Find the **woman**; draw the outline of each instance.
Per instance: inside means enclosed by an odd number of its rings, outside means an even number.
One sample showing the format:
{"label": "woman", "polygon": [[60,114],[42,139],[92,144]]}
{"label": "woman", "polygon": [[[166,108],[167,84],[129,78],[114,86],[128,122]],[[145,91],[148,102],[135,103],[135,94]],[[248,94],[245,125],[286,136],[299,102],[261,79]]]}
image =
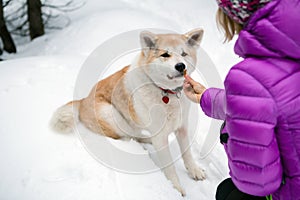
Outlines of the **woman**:
{"label": "woman", "polygon": [[231,68],[224,82],[225,89],[211,88],[207,89],[187,75],[184,86],[185,94],[193,101],[199,103],[207,116],[217,119],[224,120],[226,125],[222,127],[221,141],[224,145],[228,160],[231,178],[224,181],[218,186],[216,199],[258,199],[273,198],[273,200],[295,200],[300,199],[300,0],[217,0],[219,7],[217,20],[225,32],[226,40],[231,40],[235,34],[239,34],[235,46],[235,53],[245,59]]}

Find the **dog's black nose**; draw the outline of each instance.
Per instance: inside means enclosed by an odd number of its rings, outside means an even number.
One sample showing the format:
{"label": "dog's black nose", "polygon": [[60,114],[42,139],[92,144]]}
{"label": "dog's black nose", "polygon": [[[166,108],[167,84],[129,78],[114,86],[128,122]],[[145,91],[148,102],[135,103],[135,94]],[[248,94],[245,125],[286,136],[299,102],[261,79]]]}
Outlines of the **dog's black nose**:
{"label": "dog's black nose", "polygon": [[184,71],[185,67],[186,67],[184,63],[178,63],[175,65],[175,69],[180,72],[182,73]]}

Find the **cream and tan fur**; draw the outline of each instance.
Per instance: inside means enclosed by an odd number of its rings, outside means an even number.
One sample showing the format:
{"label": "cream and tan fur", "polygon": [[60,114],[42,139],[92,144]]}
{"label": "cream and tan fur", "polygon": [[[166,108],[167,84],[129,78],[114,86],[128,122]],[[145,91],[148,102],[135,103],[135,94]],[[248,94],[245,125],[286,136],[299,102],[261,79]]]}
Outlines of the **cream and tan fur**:
{"label": "cream and tan fur", "polygon": [[[182,69],[176,69],[175,64],[182,63],[190,74],[193,70],[196,63],[197,51],[203,35],[203,29],[196,29],[184,34],[155,34],[151,32],[145,31],[140,34],[140,38],[142,49],[140,53],[130,66],[126,66],[121,70],[98,82],[93,88],[88,96],[80,100],[72,101],[61,107],[54,114],[52,120],[52,127],[58,131],[63,132],[67,132],[72,131],[78,121],[82,122],[85,126],[94,132],[116,139],[125,138],[133,138],[141,142],[147,142],[151,143],[158,153],[159,165],[163,170],[166,176],[173,184],[176,189],[184,196],[185,192],[181,185],[173,164],[168,165],[172,160],[168,144],[168,137],[170,133],[174,132],[181,150],[185,166],[190,176],[196,180],[201,180],[205,178],[203,170],[197,166],[191,154],[188,133],[188,112],[190,103],[186,97],[182,95],[180,90],[184,80]],[[174,90],[179,88],[177,94],[168,94],[169,100],[167,104],[162,101],[162,90],[159,88]],[[146,130],[152,134],[149,138],[142,134],[142,130]]]}

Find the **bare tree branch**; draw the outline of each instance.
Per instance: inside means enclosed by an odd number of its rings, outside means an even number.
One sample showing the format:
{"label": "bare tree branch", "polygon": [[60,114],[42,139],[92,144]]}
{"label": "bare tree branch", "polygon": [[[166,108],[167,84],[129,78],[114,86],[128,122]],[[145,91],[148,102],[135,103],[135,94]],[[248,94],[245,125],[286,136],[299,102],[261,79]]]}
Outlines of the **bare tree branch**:
{"label": "bare tree branch", "polygon": [[8,0],[4,2],[3,3],[2,7],[4,8],[13,0]]}
{"label": "bare tree branch", "polygon": [[[23,12],[18,15],[17,14],[13,15],[7,16],[5,21],[8,22],[14,22],[26,17],[27,20],[27,14],[25,10],[24,12]],[[10,18],[10,16],[15,16],[12,18]]]}
{"label": "bare tree branch", "polygon": [[75,5],[77,4],[74,4],[73,0],[71,0],[67,2],[66,3],[61,5],[57,5],[47,4],[47,2],[41,5],[44,7],[50,8],[63,12],[71,12],[76,10],[80,8],[85,5],[85,2],[80,2],[82,3]]}
{"label": "bare tree branch", "polygon": [[20,12],[21,10],[23,14],[24,11],[26,15],[27,10],[26,7],[26,3],[25,3],[21,5],[20,5],[18,9],[11,13],[7,14],[5,18],[12,16],[16,15],[15,14]]}

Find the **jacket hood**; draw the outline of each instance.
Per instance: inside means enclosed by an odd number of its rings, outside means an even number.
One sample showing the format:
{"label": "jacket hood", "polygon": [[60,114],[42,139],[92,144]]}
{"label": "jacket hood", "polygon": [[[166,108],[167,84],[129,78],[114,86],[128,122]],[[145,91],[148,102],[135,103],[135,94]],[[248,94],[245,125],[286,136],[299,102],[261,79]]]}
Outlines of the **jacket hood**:
{"label": "jacket hood", "polygon": [[235,46],[235,53],[242,57],[273,57],[300,60],[300,0],[273,0],[262,8],[257,11],[253,14],[244,28],[240,33]]}

